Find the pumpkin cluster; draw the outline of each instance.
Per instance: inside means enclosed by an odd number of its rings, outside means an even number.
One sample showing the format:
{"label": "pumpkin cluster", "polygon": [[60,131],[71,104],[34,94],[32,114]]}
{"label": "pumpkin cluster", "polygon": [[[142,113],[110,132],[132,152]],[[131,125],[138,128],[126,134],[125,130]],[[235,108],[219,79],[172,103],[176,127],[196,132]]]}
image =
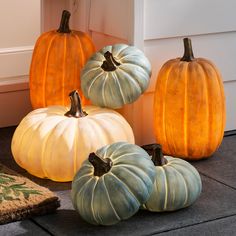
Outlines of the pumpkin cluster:
{"label": "pumpkin cluster", "polygon": [[71,197],[74,207],[83,219],[92,224],[99,225],[111,225],[123,220],[127,219],[134,215],[140,208],[155,212],[175,211],[189,206],[194,203],[200,195],[202,188],[202,184],[200,176],[197,170],[186,161],[168,156],[163,156],[161,146],[157,144],[153,144],[140,147],[134,144],[130,144],[126,142],[118,142],[103,147],[95,152],[90,154],[75,176],[72,185]]}
{"label": "pumpkin cluster", "polygon": [[15,161],[23,168],[35,176],[61,182],[71,181],[83,162],[89,154],[106,145],[121,141],[134,143],[134,135],[131,127],[125,119],[117,112],[108,108],[118,108],[137,99],[147,89],[151,74],[151,65],[141,50],[124,44],[119,44],[105,47],[98,52],[94,53],[94,44],[88,35],[79,31],[70,30],[69,25],[70,13],[64,9],[59,29],[50,31],[41,35],[37,41],[33,53],[30,71],[30,95],[32,107],[36,109],[29,113],[19,124],[13,136],[11,148]]}
{"label": "pumpkin cluster", "polygon": [[225,105],[223,85],[219,71],[209,60],[202,58],[194,58],[190,39],[184,38],[184,57],[170,60],[165,63],[158,74],[154,98],[154,131],[157,144],[151,144],[140,147],[135,144],[133,131],[129,123],[117,112],[111,109],[120,108],[137,100],[145,91],[148,87],[151,75],[151,64],[142,51],[133,46],[118,44],[107,46],[96,52],[93,42],[87,34],[69,29],[70,12],[63,11],[61,22],[59,29],[47,32],[40,36],[35,46],[30,71],[30,95],[33,111],[26,115],[17,127],[13,136],[11,146],[14,159],[23,168],[35,176],[61,182],[72,181],[72,189],[71,194],[73,205],[83,219],[92,224],[101,225],[111,225],[128,218],[135,214],[140,208],[155,212],[172,211],[187,207],[194,203],[201,193],[202,183],[198,171],[189,163],[182,159],[197,160],[211,156],[219,146],[223,137],[225,121]]}

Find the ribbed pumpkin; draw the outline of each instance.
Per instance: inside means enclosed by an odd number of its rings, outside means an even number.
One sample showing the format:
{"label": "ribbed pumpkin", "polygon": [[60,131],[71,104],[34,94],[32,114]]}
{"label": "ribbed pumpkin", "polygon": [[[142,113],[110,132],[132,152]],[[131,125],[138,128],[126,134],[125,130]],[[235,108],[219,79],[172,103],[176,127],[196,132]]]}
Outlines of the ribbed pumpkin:
{"label": "ribbed pumpkin", "polygon": [[170,156],[163,156],[161,146],[156,144],[152,144],[143,146],[143,147],[151,156],[156,168],[156,179],[154,183],[153,191],[150,197],[143,207],[148,210],[157,212],[172,211],[178,210],[189,206],[193,204],[201,194],[202,184],[200,176],[197,170],[190,164],[186,161],[178,158],[174,158]]}
{"label": "ribbed pumpkin", "polygon": [[117,44],[110,46],[106,46],[92,56],[88,61],[82,70],[81,81],[82,90],[85,96],[92,101],[93,104],[103,107],[116,108],[120,108],[126,104],[131,103],[138,99],[141,94],[147,89],[151,74],[151,65],[141,50],[133,46],[129,46],[124,44]]}
{"label": "ribbed pumpkin", "polygon": [[195,160],[209,157],[214,153],[221,143],[223,138],[225,123],[225,101],[223,85],[220,73],[214,64],[209,60],[202,58],[194,58],[190,39],[186,38],[184,40],[185,51],[183,57],[167,61],[161,68],[157,78],[154,99],[154,129],[157,143],[161,144],[163,148],[163,152],[168,155],[180,157],[191,160]]}
{"label": "ribbed pumpkin", "polygon": [[72,30],[69,27],[69,23],[70,13],[67,11],[63,11],[60,26],[58,30],[53,30],[45,33],[40,36],[37,41],[33,52],[30,70],[30,97],[32,106],[34,109],[51,105],[69,105],[70,102],[68,96],[69,92],[73,90],[77,90],[81,93],[82,104],[88,104],[88,100],[82,95],[80,81],[80,72],[85,63],[95,50],[93,42],[87,34],[83,32]]}
{"label": "ribbed pumpkin", "polygon": [[37,109],[28,114],[20,123],[16,129],[12,139],[12,152],[15,160],[19,165],[30,173],[38,177],[51,179],[55,181],[71,181],[83,162],[91,152],[93,152],[105,145],[120,141],[126,141],[134,144],[134,138],[132,130],[130,126],[120,114],[112,110],[93,106],[85,106],[82,110],[78,93],[74,90],[70,95],[72,103],[70,108],[63,106],[53,106]]}
{"label": "ribbed pumpkin", "polygon": [[92,224],[107,225],[111,225],[117,223],[122,220],[127,219],[136,213],[141,205],[147,201],[152,191],[154,179],[155,179],[155,168],[148,154],[143,149],[138,146],[124,142],[118,142],[101,148],[94,153],[90,154],[88,159],[83,164],[81,168],[76,175],[72,183],[72,201],[75,208],[79,213],[83,219]]}

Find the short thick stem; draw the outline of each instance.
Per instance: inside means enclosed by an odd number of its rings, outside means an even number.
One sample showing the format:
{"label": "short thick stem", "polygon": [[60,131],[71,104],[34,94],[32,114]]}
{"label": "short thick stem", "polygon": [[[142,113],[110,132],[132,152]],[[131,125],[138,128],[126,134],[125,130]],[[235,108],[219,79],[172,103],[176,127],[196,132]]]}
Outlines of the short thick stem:
{"label": "short thick stem", "polygon": [[71,15],[69,11],[65,10],[63,10],[61,20],[59,30],[58,28],[57,32],[62,33],[70,33],[71,31],[69,27],[69,23],[70,15]]}
{"label": "short thick stem", "polygon": [[121,65],[120,63],[115,60],[111,52],[107,51],[104,55],[104,56],[106,60],[104,60],[102,65],[101,68],[105,71],[112,71],[116,70],[117,66]]}
{"label": "short thick stem", "polygon": [[162,148],[160,144],[148,144],[150,145],[145,145],[141,147],[144,149],[151,157],[152,155],[152,160],[155,166],[162,166],[166,164],[167,164],[168,161],[164,158],[164,156],[162,152]]}
{"label": "short thick stem", "polygon": [[184,61],[189,62],[195,59],[194,57],[191,41],[192,40],[188,38],[184,38],[183,40],[184,44],[184,54],[182,58],[181,57],[181,61]]}
{"label": "short thick stem", "polygon": [[88,114],[82,110],[81,100],[79,94],[75,89],[74,91],[72,91],[69,95],[71,102],[71,106],[69,111],[65,113],[65,116],[78,118],[83,117],[84,117]]}
{"label": "short thick stem", "polygon": [[109,172],[112,166],[112,161],[108,158],[104,159],[96,155],[95,153],[91,153],[89,156],[89,162],[93,165],[94,169],[94,176],[99,176],[99,177]]}

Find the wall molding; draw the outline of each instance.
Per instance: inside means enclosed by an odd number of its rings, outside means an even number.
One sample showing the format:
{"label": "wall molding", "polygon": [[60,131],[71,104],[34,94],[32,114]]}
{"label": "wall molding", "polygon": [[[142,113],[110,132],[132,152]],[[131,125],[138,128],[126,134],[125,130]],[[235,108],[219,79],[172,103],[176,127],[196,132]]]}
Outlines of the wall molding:
{"label": "wall molding", "polygon": [[0,81],[5,80],[5,78],[22,76],[30,74],[29,73],[29,69],[31,61],[32,53],[33,50],[31,46],[27,47],[18,47],[7,49],[3,49],[0,54]]}
{"label": "wall molding", "polygon": [[21,76],[5,78],[1,78],[0,83],[0,94],[3,93],[18,91],[25,90],[29,90],[29,76],[27,75],[23,76]]}
{"label": "wall molding", "polygon": [[144,10],[143,12],[144,6],[144,0],[133,0],[131,10],[132,10],[131,19],[132,24],[129,30],[128,40],[130,44],[135,46],[142,50],[144,50]]}
{"label": "wall molding", "polygon": [[[171,1],[171,2],[163,0],[149,0],[145,2],[145,12],[149,14],[145,14],[144,38],[147,39],[176,37],[182,37],[188,35],[194,35],[214,33],[219,33],[232,31],[236,31],[236,22],[232,19],[235,19],[235,12],[236,2],[233,0],[228,0],[226,5],[223,0],[209,0],[205,1],[185,0]],[[156,22],[156,24],[153,28],[153,22]]]}
{"label": "wall molding", "polygon": [[13,47],[7,48],[0,48],[0,55],[3,54],[10,54],[15,53],[13,54],[17,53],[32,52],[34,48],[34,46],[32,45],[28,45],[30,46]]}

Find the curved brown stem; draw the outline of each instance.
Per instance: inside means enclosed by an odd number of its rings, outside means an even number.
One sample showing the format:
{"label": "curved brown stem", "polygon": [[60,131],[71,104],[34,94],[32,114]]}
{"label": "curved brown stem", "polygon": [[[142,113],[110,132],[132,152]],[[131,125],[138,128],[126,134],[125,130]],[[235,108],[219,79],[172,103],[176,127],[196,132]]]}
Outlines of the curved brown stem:
{"label": "curved brown stem", "polygon": [[106,60],[104,60],[102,66],[101,64],[101,68],[105,71],[112,71],[116,70],[117,66],[121,65],[120,63],[115,60],[111,52],[107,51],[104,55],[104,56]]}
{"label": "curved brown stem", "polygon": [[151,157],[152,155],[152,160],[155,166],[162,166],[166,164],[167,164],[168,161],[164,158],[164,156],[162,152],[162,148],[160,144],[148,144],[150,145],[145,145],[141,147],[144,149]]}
{"label": "curved brown stem", "polygon": [[65,113],[65,116],[78,118],[83,117],[84,117],[88,114],[82,110],[81,100],[79,94],[75,89],[74,91],[72,91],[69,95],[71,102],[71,106],[69,111]]}
{"label": "curved brown stem", "polygon": [[58,30],[56,31],[59,33],[70,33],[71,31],[69,27],[69,20],[71,15],[69,11],[65,10],[63,10],[61,18],[60,26]]}
{"label": "curved brown stem", "polygon": [[182,58],[179,60],[189,62],[195,59],[194,57],[191,41],[192,40],[188,38],[184,38],[183,40],[184,44],[184,54]]}
{"label": "curved brown stem", "polygon": [[99,177],[109,172],[111,168],[113,163],[112,163],[111,159],[108,158],[104,159],[98,156],[94,153],[91,153],[88,158],[90,163],[94,166],[94,174],[95,176],[99,176]]}

